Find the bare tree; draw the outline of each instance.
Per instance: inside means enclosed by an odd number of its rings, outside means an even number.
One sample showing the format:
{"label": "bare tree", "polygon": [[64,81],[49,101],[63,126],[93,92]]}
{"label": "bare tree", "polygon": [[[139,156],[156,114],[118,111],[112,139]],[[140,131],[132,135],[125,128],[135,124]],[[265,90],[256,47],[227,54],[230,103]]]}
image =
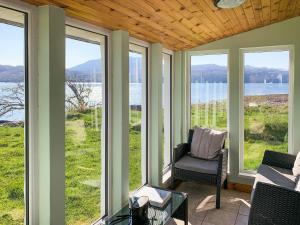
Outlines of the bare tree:
{"label": "bare tree", "polygon": [[[92,90],[87,83],[70,80],[66,80],[66,85],[70,88],[71,92],[67,95],[65,100],[67,109],[70,110],[81,111],[79,112],[85,111],[88,107],[88,100]],[[2,88],[1,92],[6,93],[1,96],[0,103],[0,117],[8,113],[18,110],[23,110],[25,107],[25,101],[24,97],[25,89],[23,83],[18,83],[16,86],[7,88]]]}
{"label": "bare tree", "polygon": [[81,112],[86,110],[88,107],[88,100],[92,90],[87,83],[69,80],[67,80],[66,83],[69,88],[70,88],[71,92],[70,94],[66,95],[66,106],[68,110],[73,110]]}
{"label": "bare tree", "polygon": [[16,110],[23,110],[25,106],[24,101],[24,95],[25,91],[24,84],[22,83],[18,83],[15,87],[5,88],[4,87],[1,91],[6,94],[2,95],[4,96],[1,96],[0,105],[0,116],[2,116],[10,112],[12,112]]}

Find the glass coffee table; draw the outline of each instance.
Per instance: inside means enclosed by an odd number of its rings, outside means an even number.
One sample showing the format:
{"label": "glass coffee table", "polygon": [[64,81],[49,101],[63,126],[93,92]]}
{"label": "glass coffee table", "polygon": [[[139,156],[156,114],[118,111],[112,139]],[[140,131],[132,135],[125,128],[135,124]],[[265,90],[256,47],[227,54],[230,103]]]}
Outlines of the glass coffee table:
{"label": "glass coffee table", "polygon": [[[182,192],[178,192],[161,188],[153,187],[162,190],[166,190],[171,192],[171,198],[162,209],[154,206],[149,206],[148,212],[148,216],[149,222],[146,224],[153,225],[163,225],[168,223],[171,218],[179,219],[185,222],[185,225],[188,225],[188,195]],[[114,225],[112,224],[121,225],[131,225],[131,219],[127,218],[123,219],[119,219],[130,213],[128,205],[123,207],[120,211],[113,215],[101,221],[100,224],[107,225]]]}

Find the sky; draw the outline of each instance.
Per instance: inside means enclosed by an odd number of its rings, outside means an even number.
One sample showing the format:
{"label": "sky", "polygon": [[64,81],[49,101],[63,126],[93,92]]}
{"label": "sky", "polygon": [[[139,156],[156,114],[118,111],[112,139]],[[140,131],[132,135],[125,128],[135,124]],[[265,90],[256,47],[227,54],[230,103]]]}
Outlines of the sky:
{"label": "sky", "polygon": [[96,59],[100,59],[101,57],[101,48],[99,45],[85,42],[67,38],[66,41],[66,68],[70,68],[76,65],[84,63],[90,60]]}
{"label": "sky", "polygon": [[8,25],[1,23],[0,24],[0,65],[10,65],[14,66],[19,65],[24,65],[24,28]]}
{"label": "sky", "polygon": [[[19,65],[24,65],[24,29],[17,27],[0,23],[0,65],[10,65],[14,66]],[[99,45],[88,43],[67,38],[66,41],[66,69],[93,59],[98,59],[101,57],[101,53]],[[283,52],[274,52],[252,53],[245,53],[245,65],[249,65],[257,67],[262,67],[282,69],[286,70],[288,69],[289,61],[288,51]],[[219,55],[192,56],[191,61],[191,65],[215,64],[225,66],[227,65],[227,54],[221,54]]]}

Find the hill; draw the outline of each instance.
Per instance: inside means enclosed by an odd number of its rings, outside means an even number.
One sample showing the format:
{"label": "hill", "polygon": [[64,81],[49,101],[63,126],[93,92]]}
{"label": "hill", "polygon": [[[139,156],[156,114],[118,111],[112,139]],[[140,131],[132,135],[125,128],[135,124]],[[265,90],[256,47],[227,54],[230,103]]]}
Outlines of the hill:
{"label": "hill", "polygon": [[[67,79],[71,80],[75,80],[85,82],[102,82],[102,67],[100,59],[94,59],[81,64],[77,65],[66,70]],[[253,83],[281,83],[279,82],[288,83],[288,71],[279,70],[279,69],[264,68],[260,68],[249,66],[245,66],[245,79],[246,83],[252,82]],[[227,81],[227,69],[225,66],[221,66],[213,64],[208,64],[204,65],[194,65],[191,67],[192,77],[192,82],[223,82],[223,83]],[[24,72],[24,68],[21,66],[14,66],[0,65],[0,82],[23,82]],[[129,71],[130,77],[131,82],[141,82],[141,77],[135,77],[136,72],[141,73],[142,70],[140,60],[141,62],[141,58],[135,57],[130,57],[129,60],[131,70]]]}
{"label": "hill", "polygon": [[[246,65],[245,68],[245,83],[264,83],[265,81],[268,83],[281,83],[279,82],[288,83],[288,71],[280,70],[281,69],[264,68],[254,67]],[[208,64],[204,65],[194,65],[191,67],[192,77],[191,81],[195,83],[198,82],[223,82],[223,83],[227,81],[227,67],[213,64]]]}

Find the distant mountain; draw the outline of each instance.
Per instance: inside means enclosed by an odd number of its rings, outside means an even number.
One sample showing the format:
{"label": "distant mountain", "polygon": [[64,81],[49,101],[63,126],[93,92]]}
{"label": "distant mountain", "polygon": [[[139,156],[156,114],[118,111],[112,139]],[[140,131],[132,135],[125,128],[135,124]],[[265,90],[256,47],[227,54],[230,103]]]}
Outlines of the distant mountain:
{"label": "distant mountain", "polygon": [[91,60],[81,64],[75,66],[66,70],[66,75],[68,80],[74,80],[88,82],[101,82],[102,80],[102,61],[99,59],[94,59],[96,60]]}
{"label": "distant mountain", "polygon": [[[75,80],[85,82],[102,82],[102,65],[100,59],[94,59],[86,62],[75,66],[66,70],[66,75],[69,80]],[[249,66],[245,66],[245,82],[262,83],[266,82],[269,83],[281,83],[279,82],[288,83],[288,71],[281,70],[277,69],[265,68],[260,68]],[[191,67],[192,77],[192,82],[223,82],[223,83],[227,81],[227,69],[225,66],[221,66],[213,64],[208,64],[204,65],[194,65]],[[23,66],[14,66],[0,65],[0,82],[22,82],[24,78],[24,70]],[[141,65],[141,58],[137,57],[129,57],[130,69],[129,73],[130,77],[130,81],[138,83],[142,82],[141,76],[136,76],[137,71],[140,75],[142,70]]]}
{"label": "distant mountain", "polygon": [[23,82],[24,80],[24,67],[22,66],[16,66],[0,65],[0,82]]}
{"label": "distant mountain", "polygon": [[[287,83],[288,81],[288,71],[278,69],[266,68],[262,68],[254,67],[246,65],[245,68],[245,83],[265,83],[263,82],[271,83],[282,83],[280,82]],[[221,82],[225,83],[227,80],[227,67],[213,64],[206,64],[204,65],[195,65],[191,66],[191,70],[192,74],[191,82]]]}
{"label": "distant mountain", "polygon": [[[91,60],[79,65],[77,65],[73,67],[66,70],[67,78],[71,80],[78,80],[88,82],[101,82],[102,80],[102,75],[101,77],[102,69],[102,63],[100,59],[94,59],[96,60]],[[136,57],[131,56],[129,59],[130,69],[129,73],[131,82],[139,83],[143,81],[142,80],[141,76],[136,76],[136,74],[141,74],[142,70],[141,63],[141,59],[140,57]]]}

